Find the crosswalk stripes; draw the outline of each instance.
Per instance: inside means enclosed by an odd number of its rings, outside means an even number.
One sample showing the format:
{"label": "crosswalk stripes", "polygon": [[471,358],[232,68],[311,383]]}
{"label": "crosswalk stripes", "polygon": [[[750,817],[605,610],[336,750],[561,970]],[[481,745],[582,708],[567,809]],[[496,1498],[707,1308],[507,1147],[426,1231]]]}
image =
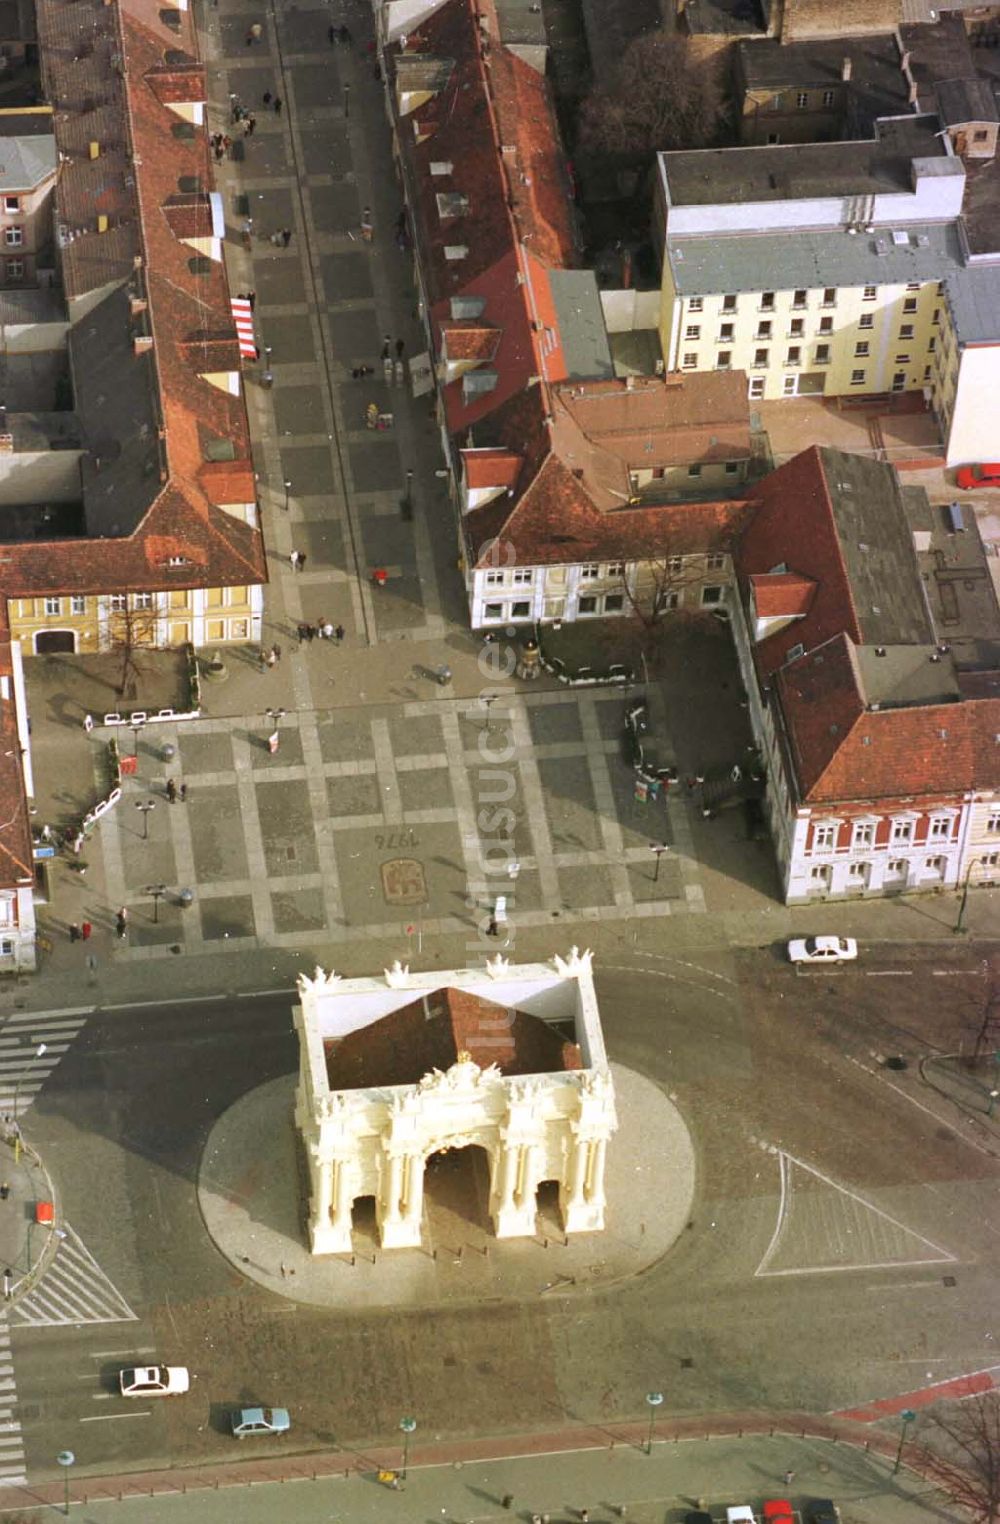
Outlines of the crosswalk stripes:
{"label": "crosswalk stripes", "polygon": [[23,1486],[27,1484],[26,1464],[21,1425],[15,1416],[16,1393],[9,1326],[6,1317],[0,1317],[0,1487]]}
{"label": "crosswalk stripes", "polygon": [[20,1117],[28,1110],[47,1077],[52,1073],[84,1025],[91,1011],[87,1009],[43,1015],[19,1013],[6,1019],[0,1028],[0,1116]]}
{"label": "crosswalk stripes", "polygon": [[[14,1304],[10,1314],[16,1324],[24,1326],[51,1326],[136,1321],[137,1316],[90,1253],[75,1230],[67,1222],[54,1259],[35,1286]],[[0,1372],[0,1402],[3,1402],[3,1376]]]}

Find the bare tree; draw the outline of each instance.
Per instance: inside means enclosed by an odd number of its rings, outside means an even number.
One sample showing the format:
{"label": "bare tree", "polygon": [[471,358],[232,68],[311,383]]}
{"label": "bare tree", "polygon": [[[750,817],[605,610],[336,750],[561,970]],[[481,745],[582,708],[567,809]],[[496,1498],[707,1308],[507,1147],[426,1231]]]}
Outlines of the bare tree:
{"label": "bare tree", "polygon": [[975,1524],[997,1524],[1000,1519],[1000,1393],[990,1392],[969,1398],[946,1412],[935,1412],[930,1416],[937,1431],[937,1441],[929,1452],[930,1469],[937,1484],[953,1503],[966,1511]]}
{"label": "bare tree", "polygon": [[672,549],[667,536],[661,555],[625,567],[620,583],[626,602],[641,631],[644,645],[651,644],[656,628],[666,615],[685,611],[687,590],[729,579],[723,567],[712,567],[708,558],[717,554],[730,555],[736,539],[736,529],[715,537],[711,552],[692,552],[687,544],[681,549]]}
{"label": "bare tree", "polygon": [[158,611],[153,599],[148,607],[137,606],[137,599],[146,595],[120,595],[123,599],[122,607],[110,607],[107,618],[106,639],[108,648],[118,655],[121,663],[116,691],[121,698],[132,699],[136,697],[138,681],[143,669],[139,657],[140,651],[155,649],[156,643]]}
{"label": "bare tree", "polygon": [[578,150],[587,155],[637,160],[662,150],[704,147],[716,141],[725,118],[724,97],[717,63],[694,57],[684,36],[662,31],[638,37],[627,47],[609,85],[596,85],[582,102],[578,122]]}

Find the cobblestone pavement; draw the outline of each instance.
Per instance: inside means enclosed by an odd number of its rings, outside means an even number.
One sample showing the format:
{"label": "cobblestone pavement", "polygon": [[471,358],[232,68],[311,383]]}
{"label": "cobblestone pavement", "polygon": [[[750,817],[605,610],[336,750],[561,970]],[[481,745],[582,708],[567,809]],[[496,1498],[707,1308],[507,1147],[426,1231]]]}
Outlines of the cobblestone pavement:
{"label": "cobblestone pavement", "polygon": [[[481,707],[426,703],[352,711],[307,711],[278,719],[279,750],[268,752],[267,725],[200,720],[161,736],[178,748],[175,759],[143,767],[143,776],[128,780],[120,809],[103,825],[100,839],[108,901],[133,907],[128,946],[118,956],[149,957],[178,943],[190,950],[207,941],[241,951],[254,939],[289,948],[361,939],[409,939],[476,927],[502,894],[520,926],[541,926],[560,919],[631,919],[704,910],[690,848],[686,806],[681,799],[649,805],[635,801],[633,774],[621,759],[621,694],[594,690],[581,696],[562,692],[522,695],[486,717]],[[167,768],[187,800],[170,806],[164,790]],[[657,874],[650,833],[671,847]],[[150,798],[159,803],[147,822],[134,806]],[[176,889],[196,890],[194,906],[184,909]],[[171,887],[169,896],[153,896],[157,884]]]}

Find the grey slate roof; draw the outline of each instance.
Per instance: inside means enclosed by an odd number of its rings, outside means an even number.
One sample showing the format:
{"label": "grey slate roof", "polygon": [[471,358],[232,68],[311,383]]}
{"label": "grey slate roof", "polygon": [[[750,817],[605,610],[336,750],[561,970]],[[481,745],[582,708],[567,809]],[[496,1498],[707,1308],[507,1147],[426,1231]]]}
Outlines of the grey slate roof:
{"label": "grey slate roof", "polygon": [[56,169],[56,150],[54,134],[33,136],[0,137],[0,192],[7,193],[32,190]]}
{"label": "grey slate roof", "polygon": [[978,267],[970,267],[951,272],[945,278],[945,290],[960,343],[1000,342],[1000,265]]}
{"label": "grey slate roof", "polygon": [[569,379],[579,380],[614,376],[614,368],[596,278],[592,271],[574,270],[551,270],[548,277],[559,323],[559,328]]}
{"label": "grey slate roof", "polygon": [[873,234],[826,230],[718,237],[694,237],[668,240],[667,254],[677,290],[682,296],[734,293],[766,289],[785,290],[896,284],[941,279],[964,268],[957,228],[947,223],[909,226],[906,247],[893,243],[892,231],[878,230]]}
{"label": "grey slate roof", "polygon": [[820,454],[832,507],[833,517],[864,645],[933,644],[934,634],[921,591],[919,567],[897,477],[881,463],[831,448],[822,448]]}
{"label": "grey slate roof", "polygon": [[912,160],[947,160],[948,173],[963,173],[961,162],[949,158],[938,134],[940,125],[935,115],[891,117],[877,122],[873,139],[850,141],[665,152],[659,156],[674,206],[783,200],[788,198],[867,194],[912,190]]}
{"label": "grey slate roof", "polygon": [[957,79],[938,82],[935,87],[942,120],[947,126],[955,126],[973,122],[996,122],[1000,119],[992,89],[985,81],[978,79]]}

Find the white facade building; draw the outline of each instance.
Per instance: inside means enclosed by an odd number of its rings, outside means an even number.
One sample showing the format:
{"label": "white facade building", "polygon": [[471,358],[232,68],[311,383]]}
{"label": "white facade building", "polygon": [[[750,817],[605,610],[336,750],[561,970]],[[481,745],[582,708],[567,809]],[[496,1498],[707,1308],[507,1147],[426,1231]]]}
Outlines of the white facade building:
{"label": "white facade building", "polygon": [[[358,1198],[372,1197],[382,1247],[418,1247],[422,1240],[424,1169],[429,1156],[440,1151],[475,1146],[485,1150],[489,1164],[489,1212],[498,1238],[534,1234],[539,1186],[557,1181],[564,1232],[600,1231],[604,1224],[604,1178],[607,1144],[616,1128],[613,1085],[602,1036],[589,952],[547,965],[511,965],[498,956],[483,969],[413,974],[397,965],[381,979],[344,980],[321,972],[299,979],[300,1003],[294,1013],[300,1044],[300,1072],[295,1116],[305,1147],[311,1186],[309,1229],[313,1254],[350,1252],[352,1244],[352,1211]],[[449,1053],[444,1067],[424,1067],[429,1052]],[[568,1044],[553,1027],[569,1022],[576,1040]]]}

